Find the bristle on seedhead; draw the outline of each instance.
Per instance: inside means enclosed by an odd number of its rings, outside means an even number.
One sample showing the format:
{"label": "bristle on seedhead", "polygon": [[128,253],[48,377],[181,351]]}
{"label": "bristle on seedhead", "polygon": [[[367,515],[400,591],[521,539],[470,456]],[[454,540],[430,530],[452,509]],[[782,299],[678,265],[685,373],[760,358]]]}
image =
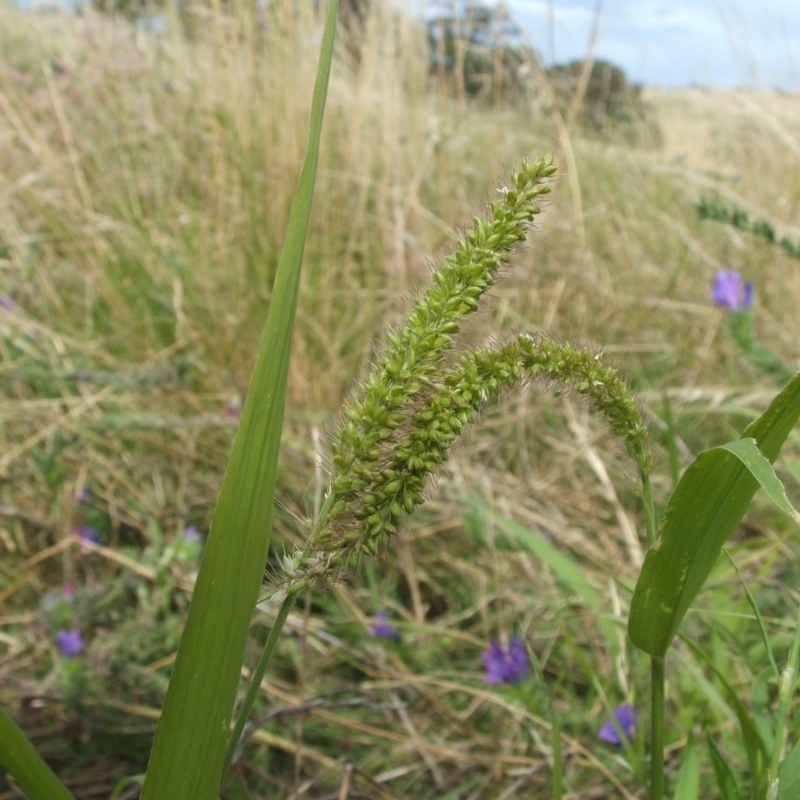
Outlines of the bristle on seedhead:
{"label": "bristle on seedhead", "polygon": [[500,192],[500,199],[489,203],[486,218],[476,218],[434,276],[430,287],[416,298],[405,324],[386,333],[386,345],[364,383],[362,397],[346,407],[330,446],[331,484],[321,518],[311,533],[306,549],[286,560],[279,596],[294,595],[320,580],[333,580],[343,567],[385,550],[401,519],[423,503],[424,492],[464,427],[475,420],[488,399],[538,377],[564,385],[590,398],[616,434],[623,439],[642,470],[647,468],[646,432],[639,407],[615,371],[603,366],[592,351],[542,337],[520,334],[510,343],[492,342],[491,347],[459,352],[461,320],[485,304],[486,292],[498,280],[514,246],[524,239],[531,221],[538,212],[537,199],[550,191],[545,182],[556,171],[549,157],[522,166]]}

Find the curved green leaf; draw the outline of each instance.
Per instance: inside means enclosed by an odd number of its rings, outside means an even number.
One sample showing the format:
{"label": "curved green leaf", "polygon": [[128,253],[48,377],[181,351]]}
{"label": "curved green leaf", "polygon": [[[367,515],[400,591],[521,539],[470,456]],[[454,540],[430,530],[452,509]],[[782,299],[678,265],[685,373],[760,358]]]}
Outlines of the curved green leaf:
{"label": "curved green leaf", "polygon": [[[752,456],[752,448],[735,445],[733,449],[721,447],[701,453],[681,478],[665,510],[658,541],[647,553],[633,596],[629,621],[629,633],[634,644],[647,653],[659,658],[665,655],[686,612],[708,576],[724,544],[739,524],[759,486],[759,482],[739,456],[747,449]],[[751,438],[766,460],[773,462],[800,415],[800,375],[796,375],[773,401],[764,413],[745,430],[743,438]]]}
{"label": "curved green leaf", "polygon": [[760,450],[753,438],[743,438],[720,446],[720,448],[733,453],[747,468],[756,479],[767,496],[778,509],[796,523],[800,524],[800,516],[789,501],[782,483],[776,474],[772,465]]}
{"label": "curved green leaf", "polygon": [[714,673],[722,689],[722,693],[727,704],[735,713],[740,725],[749,763],[751,782],[754,788],[753,797],[763,797],[766,782],[770,753],[770,749],[764,739],[754,717],[748,711],[738,692],[732,687],[724,675],[705,650],[697,645],[686,637],[682,636],[684,642],[694,654],[698,660],[705,662]]}

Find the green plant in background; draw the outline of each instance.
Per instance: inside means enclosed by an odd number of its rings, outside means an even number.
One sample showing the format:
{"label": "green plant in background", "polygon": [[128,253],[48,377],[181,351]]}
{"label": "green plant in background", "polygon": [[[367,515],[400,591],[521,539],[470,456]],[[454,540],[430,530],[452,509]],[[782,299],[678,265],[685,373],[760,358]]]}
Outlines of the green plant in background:
{"label": "green plant in background", "polygon": [[783,359],[768,348],[757,343],[753,327],[752,303],[755,297],[755,289],[751,282],[743,280],[741,274],[735,271],[719,270],[716,275],[711,291],[711,296],[717,306],[728,311],[727,320],[729,329],[734,339],[750,362],[782,383],[790,379],[795,371],[785,363]]}
{"label": "green plant in background", "polygon": [[519,100],[528,96],[534,87],[531,78],[533,73],[532,66],[540,68],[538,55],[527,41],[523,31],[504,6],[496,6],[477,0],[459,0],[455,2],[432,2],[427,27],[432,71],[452,77],[454,88],[477,100],[494,102]]}
{"label": "green plant in background", "polygon": [[[710,294],[716,305],[728,311],[727,320],[730,332],[746,357],[757,367],[783,383],[790,379],[796,370],[786,364],[782,358],[756,341],[753,326],[752,307],[756,292],[752,283],[744,280],[738,271],[719,270]],[[769,242],[778,246],[790,257],[800,260],[800,245],[791,241],[787,235],[778,239],[775,227],[771,222],[765,219],[752,220],[747,212],[734,206],[729,206],[721,202],[702,198],[696,208],[701,221],[707,219],[722,222],[764,238]]]}
{"label": "green plant in background", "polygon": [[788,236],[784,236],[779,239],[774,224],[768,220],[762,219],[752,220],[748,212],[735,206],[730,206],[718,201],[702,198],[696,207],[701,220],[707,219],[727,223],[738,229],[749,232],[762,237],[769,242],[778,246],[790,257],[800,260],[800,243],[793,242]]}
{"label": "green plant in background", "polygon": [[[664,687],[665,683],[664,660],[686,612],[708,577],[725,543],[736,529],[760,485],[779,509],[797,521],[798,516],[786,499],[784,490],[771,465],[800,417],[800,378],[794,377],[759,419],[747,427],[741,439],[700,454],[683,475],[665,508],[659,530],[659,539],[648,551],[631,603],[629,631],[633,643],[651,657],[652,671],[652,774],[651,797],[660,800],[663,794]],[[777,743],[768,777],[760,748],[748,748],[754,799],[763,797],[768,778],[770,788],[779,786],[778,768],[782,753],[782,743]],[[734,797],[721,789],[725,798]]]}
{"label": "green plant in background", "polygon": [[[642,86],[629,81],[621,68],[608,61],[597,59],[591,65],[590,73],[582,77],[586,83],[577,119],[584,130],[602,138],[650,147],[661,145],[662,135],[652,109],[642,96]],[[581,59],[564,64],[557,64],[546,70],[557,101],[567,116],[575,96],[575,92],[581,81],[585,62]]]}

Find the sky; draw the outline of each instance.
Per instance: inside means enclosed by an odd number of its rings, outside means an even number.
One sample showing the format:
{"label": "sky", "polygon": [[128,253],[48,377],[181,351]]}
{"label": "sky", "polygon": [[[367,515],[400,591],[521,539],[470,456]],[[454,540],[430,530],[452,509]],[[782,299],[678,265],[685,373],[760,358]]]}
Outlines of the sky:
{"label": "sky", "polygon": [[[689,86],[775,88],[790,91],[800,91],[800,0],[504,0],[546,64],[560,63],[584,57],[598,7],[600,11],[594,55],[622,67],[629,79],[647,85],[671,88]],[[24,6],[57,0],[15,0]],[[499,0],[482,0],[491,6]],[[421,5],[426,0],[417,0],[410,5]],[[82,0],[59,0],[67,4]]]}
{"label": "sky", "polygon": [[594,57],[607,59],[622,67],[630,79],[648,85],[670,87],[697,85],[731,88],[739,86],[800,90],[800,0],[505,0],[547,65],[551,63],[551,42],[554,46],[556,63],[585,56],[597,7],[601,9]]}

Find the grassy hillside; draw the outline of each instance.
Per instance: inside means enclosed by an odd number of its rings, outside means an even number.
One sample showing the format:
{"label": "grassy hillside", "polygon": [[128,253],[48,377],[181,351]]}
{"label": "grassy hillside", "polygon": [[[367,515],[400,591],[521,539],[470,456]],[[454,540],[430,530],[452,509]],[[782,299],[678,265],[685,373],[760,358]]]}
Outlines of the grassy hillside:
{"label": "grassy hillside", "polygon": [[[304,145],[321,20],[289,1],[273,3],[261,18],[197,14],[160,36],[96,15],[29,14],[0,3],[0,588],[0,698],[78,797],[108,796],[119,780],[143,771],[200,552],[186,528],[206,533],[254,359]],[[659,448],[655,490],[662,506],[680,469],[702,448],[732,438],[766,405],[778,385],[741,354],[708,292],[717,269],[737,269],[756,286],[755,325],[758,341],[795,366],[800,338],[800,263],[753,234],[699,218],[693,205],[703,196],[734,204],[800,242],[800,115],[796,96],[765,93],[647,92],[663,135],[662,147],[645,149],[565,128],[542,81],[524,102],[480,104],[439,87],[429,73],[426,32],[387,6],[369,18],[358,58],[341,46],[331,88],[293,352],[275,552],[302,539],[323,493],[326,433],[373,358],[387,324],[398,322],[454,236],[502,185],[504,176],[524,155],[553,152],[560,172],[540,223],[468,333],[475,344],[526,329],[601,348],[642,397]],[[297,607],[256,713],[262,723],[238,763],[224,797],[498,798],[548,796],[551,731],[546,692],[536,680],[499,688],[485,684],[481,656],[490,639],[524,638],[540,660],[563,732],[567,788],[573,797],[643,797],[643,737],[624,750],[597,742],[607,711],[646,686],[647,664],[625,641],[627,606],[644,548],[641,511],[624,451],[576,398],[535,384],[493,405],[459,448],[421,512],[400,533],[395,550]],[[731,549],[766,618],[777,654],[785,658],[796,601],[798,536],[758,500]],[[726,560],[684,625],[746,698],[766,656],[740,581]],[[710,727],[737,764],[744,764],[736,727],[705,665],[679,646],[672,667],[669,701],[672,778],[691,730]],[[86,648],[74,659],[59,654],[55,633],[66,626],[80,629]],[[800,446],[791,438],[779,472],[796,500]],[[251,664],[255,663],[275,609],[264,604],[253,619]],[[382,608],[403,635],[399,641],[370,636],[368,626]],[[542,559],[528,534],[557,546],[572,571]],[[18,797],[0,775],[0,798]]]}

